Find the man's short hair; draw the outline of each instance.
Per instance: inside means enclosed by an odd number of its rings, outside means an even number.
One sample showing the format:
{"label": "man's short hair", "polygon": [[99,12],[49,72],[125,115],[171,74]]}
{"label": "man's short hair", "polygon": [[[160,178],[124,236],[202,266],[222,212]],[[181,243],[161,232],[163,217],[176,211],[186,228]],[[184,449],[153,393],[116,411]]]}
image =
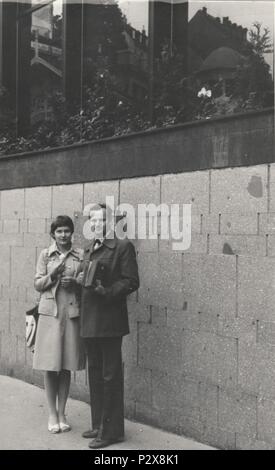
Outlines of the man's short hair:
{"label": "man's short hair", "polygon": [[97,204],[93,204],[89,209],[89,218],[91,218],[91,212],[101,210],[105,210],[106,212],[106,216],[107,218],[111,218],[112,216],[112,208],[111,210],[110,206],[106,205],[106,203],[95,203]]}

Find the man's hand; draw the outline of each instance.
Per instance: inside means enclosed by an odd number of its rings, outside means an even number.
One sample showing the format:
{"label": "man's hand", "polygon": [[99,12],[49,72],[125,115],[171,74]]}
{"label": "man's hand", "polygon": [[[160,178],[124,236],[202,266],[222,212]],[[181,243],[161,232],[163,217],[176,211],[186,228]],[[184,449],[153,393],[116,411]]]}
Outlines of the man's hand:
{"label": "man's hand", "polygon": [[61,277],[60,282],[61,286],[67,289],[69,289],[73,287],[76,281],[76,279],[74,277],[70,276],[63,276],[65,277]]}
{"label": "man's hand", "polygon": [[77,277],[76,280],[77,284],[83,285],[84,276],[84,272],[80,272]]}
{"label": "man's hand", "polygon": [[98,286],[94,289],[94,293],[95,292],[100,295],[103,296],[105,296],[107,292],[105,288],[102,285],[100,280],[96,280],[96,285]]}

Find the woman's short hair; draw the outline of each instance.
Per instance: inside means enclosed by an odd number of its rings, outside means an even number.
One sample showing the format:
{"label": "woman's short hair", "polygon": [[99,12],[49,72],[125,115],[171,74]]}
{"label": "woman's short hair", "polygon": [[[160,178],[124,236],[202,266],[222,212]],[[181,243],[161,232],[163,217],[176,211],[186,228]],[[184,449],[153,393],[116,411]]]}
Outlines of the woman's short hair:
{"label": "woman's short hair", "polygon": [[50,232],[51,236],[53,236],[56,229],[60,227],[68,227],[71,231],[73,234],[74,230],[74,224],[72,220],[69,216],[65,215],[60,215],[55,218],[55,219],[51,224]]}

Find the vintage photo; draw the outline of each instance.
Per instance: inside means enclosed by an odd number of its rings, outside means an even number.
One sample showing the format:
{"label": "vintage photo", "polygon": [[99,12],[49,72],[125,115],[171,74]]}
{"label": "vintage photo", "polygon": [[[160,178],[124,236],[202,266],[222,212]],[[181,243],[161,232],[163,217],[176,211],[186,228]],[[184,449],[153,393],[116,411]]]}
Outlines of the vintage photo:
{"label": "vintage photo", "polygon": [[[93,463],[130,466],[130,451],[137,451],[136,464],[179,464],[182,450],[275,450],[275,166],[274,143],[274,40],[275,0],[0,0],[0,450],[87,450],[99,460]],[[153,461],[146,462],[145,450]],[[106,449],[101,455],[91,452]]]}

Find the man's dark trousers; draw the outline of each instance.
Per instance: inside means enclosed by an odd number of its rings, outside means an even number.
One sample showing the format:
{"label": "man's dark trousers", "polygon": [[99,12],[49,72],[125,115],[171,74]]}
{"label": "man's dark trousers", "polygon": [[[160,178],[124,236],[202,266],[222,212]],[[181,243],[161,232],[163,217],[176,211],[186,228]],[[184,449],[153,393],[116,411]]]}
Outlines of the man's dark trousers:
{"label": "man's dark trousers", "polygon": [[93,429],[99,429],[98,437],[102,439],[111,440],[116,440],[124,437],[124,406],[122,356],[121,351],[122,341],[122,337],[107,337],[105,338],[86,338],[85,341],[88,358],[88,370],[91,404],[91,410]]}

